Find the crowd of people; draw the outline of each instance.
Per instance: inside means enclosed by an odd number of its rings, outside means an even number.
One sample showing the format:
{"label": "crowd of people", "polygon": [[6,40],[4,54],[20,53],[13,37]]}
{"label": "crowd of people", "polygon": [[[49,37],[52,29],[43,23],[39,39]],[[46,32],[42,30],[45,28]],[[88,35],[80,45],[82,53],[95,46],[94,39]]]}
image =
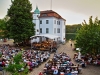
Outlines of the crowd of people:
{"label": "crowd of people", "polygon": [[80,63],[82,66],[83,67],[85,67],[90,64],[96,65],[100,65],[100,54],[96,55],[93,55],[87,54],[83,56],[82,55],[80,59],[78,59],[78,54],[76,53],[75,52],[74,57],[75,61]]}
{"label": "crowd of people", "polygon": [[11,46],[8,44],[2,44],[4,45],[0,45],[0,67],[4,67],[9,65],[9,63],[11,63],[13,58],[17,53],[18,55],[19,50],[20,51],[22,50],[20,48],[16,48]]}
{"label": "crowd of people", "polygon": [[[17,48],[13,47],[8,44],[2,44],[4,45],[0,45],[0,57],[1,55],[0,60],[0,68],[2,71],[2,67],[8,67],[9,63],[13,63],[13,58],[20,52],[22,52],[22,60],[24,64],[25,62],[27,69],[28,67],[29,71],[32,71],[33,68],[37,67],[42,63],[46,61],[50,56],[49,52],[45,51],[47,52],[38,51],[30,50],[22,50],[21,48]],[[24,68],[23,69],[24,71]]]}
{"label": "crowd of people", "polygon": [[37,67],[42,63],[46,61],[50,56],[50,53],[46,51],[44,52],[38,51],[26,50],[25,52],[24,50],[22,57],[23,55],[22,60],[23,58],[23,62],[25,62],[29,70],[32,71],[33,68]]}
{"label": "crowd of people", "polygon": [[[45,65],[43,70],[43,74],[48,75],[76,75],[81,72],[81,68],[82,69],[79,64],[77,65],[74,64],[71,60],[70,56],[63,52],[59,53],[55,53],[52,59],[49,60]],[[41,75],[41,74],[40,73],[40,75]]]}
{"label": "crowd of people", "polygon": [[[48,63],[47,61],[43,69],[43,73],[42,71],[39,75],[44,75],[42,74],[47,75],[76,75],[80,73],[81,73],[82,68],[85,67],[86,67],[87,64],[91,64],[100,65],[100,55],[93,56],[93,55],[88,54],[84,56],[80,56],[82,57],[79,59],[78,58],[78,54],[76,53],[74,54],[74,58],[76,62],[80,62],[80,64],[76,65],[72,62],[70,56],[67,54],[63,52],[59,53],[55,52],[53,58],[51,59],[49,59]],[[23,50],[20,48],[11,46],[8,44],[4,44],[0,45],[0,70],[2,70],[1,66],[2,67],[8,67],[9,63],[13,63],[12,60],[13,62],[13,57],[15,57],[21,50],[22,55],[22,59],[23,63],[25,63],[27,68],[28,68],[30,72],[31,70],[32,72],[33,68],[37,67],[47,60],[50,56],[50,52],[48,51],[29,50]]]}

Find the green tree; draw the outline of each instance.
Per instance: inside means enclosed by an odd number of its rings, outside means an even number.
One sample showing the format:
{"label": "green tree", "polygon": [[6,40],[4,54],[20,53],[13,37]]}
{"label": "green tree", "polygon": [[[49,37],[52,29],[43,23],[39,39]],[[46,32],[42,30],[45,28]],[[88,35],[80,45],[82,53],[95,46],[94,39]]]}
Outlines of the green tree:
{"label": "green tree", "polygon": [[79,29],[83,26],[80,24],[75,24],[71,25],[66,25],[66,33],[76,33],[77,29]]}
{"label": "green tree", "polygon": [[32,4],[30,4],[29,0],[15,0],[13,1],[11,0],[12,4],[10,8],[10,10],[9,8],[7,14],[10,18],[9,21],[7,23],[7,30],[8,28],[10,38],[14,39],[14,42],[17,43],[24,42],[30,38],[30,36],[34,35],[35,34],[34,23],[31,21],[33,20],[31,12],[32,8]]}
{"label": "green tree", "polygon": [[98,20],[97,16],[93,22],[92,17],[92,15],[89,19],[89,23],[88,25],[84,19],[84,22],[82,24],[82,28],[79,30],[78,31],[76,37],[76,47],[78,47],[82,49],[81,52],[84,54],[88,53],[94,55],[98,54],[99,52],[100,54],[100,46],[99,48],[100,44],[100,20]]}
{"label": "green tree", "polygon": [[66,25],[66,40],[73,39],[71,40],[75,40],[75,38],[77,30],[78,30],[83,26],[80,24],[74,24],[72,25]]}
{"label": "green tree", "polygon": [[2,19],[0,19],[0,37],[5,38],[7,38],[7,32],[8,34],[7,25],[7,21],[10,19],[8,18],[10,17],[6,16]]}
{"label": "green tree", "polygon": [[[28,71],[28,68],[27,67],[25,68],[25,64],[22,60],[22,54],[20,53],[18,53],[13,59],[8,66],[8,67],[5,68],[5,70],[9,72],[13,75],[21,75],[22,74],[23,75],[27,75]],[[24,68],[24,70],[21,72],[18,71],[22,69],[20,68]],[[12,62],[13,62],[13,63],[12,64]]]}

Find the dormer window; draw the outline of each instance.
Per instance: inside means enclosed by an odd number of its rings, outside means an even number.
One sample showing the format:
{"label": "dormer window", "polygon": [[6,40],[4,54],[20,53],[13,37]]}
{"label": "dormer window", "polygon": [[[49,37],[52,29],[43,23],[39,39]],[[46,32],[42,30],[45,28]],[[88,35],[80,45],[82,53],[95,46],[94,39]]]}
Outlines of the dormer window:
{"label": "dormer window", "polygon": [[47,16],[47,14],[42,14],[42,16]]}

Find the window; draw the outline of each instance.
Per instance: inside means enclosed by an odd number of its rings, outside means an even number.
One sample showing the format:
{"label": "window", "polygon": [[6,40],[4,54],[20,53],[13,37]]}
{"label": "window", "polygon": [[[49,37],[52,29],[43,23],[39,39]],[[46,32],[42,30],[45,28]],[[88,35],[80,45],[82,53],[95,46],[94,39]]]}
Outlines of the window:
{"label": "window", "polygon": [[42,16],[47,16],[47,14],[42,14]]}
{"label": "window", "polygon": [[40,33],[42,33],[42,28],[40,28]]}
{"label": "window", "polygon": [[39,18],[39,15],[37,15],[37,18]]}
{"label": "window", "polygon": [[54,20],[54,24],[56,24],[56,20]]}
{"label": "window", "polygon": [[57,33],[60,33],[60,28],[58,28],[57,31]]}
{"label": "window", "polygon": [[49,20],[46,20],[46,24],[49,24]]}
{"label": "window", "polygon": [[60,25],[60,20],[59,23],[58,25]]}
{"label": "window", "polygon": [[42,20],[40,20],[40,24],[42,24]]}
{"label": "window", "polygon": [[54,33],[56,33],[56,28],[54,28]]}
{"label": "window", "polygon": [[49,33],[49,28],[46,28],[46,33]]}
{"label": "window", "polygon": [[57,21],[57,25],[59,25],[59,21]]}
{"label": "window", "polygon": [[37,28],[37,32],[39,32],[39,30]]}
{"label": "window", "polygon": [[60,25],[60,21],[57,21],[57,25]]}

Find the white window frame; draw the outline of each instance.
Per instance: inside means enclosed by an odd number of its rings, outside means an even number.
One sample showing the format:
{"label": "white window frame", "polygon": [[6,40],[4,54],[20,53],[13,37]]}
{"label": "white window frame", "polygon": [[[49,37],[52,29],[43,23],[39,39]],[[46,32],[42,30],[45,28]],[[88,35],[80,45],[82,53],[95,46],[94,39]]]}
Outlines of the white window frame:
{"label": "white window frame", "polygon": [[46,24],[49,24],[49,20],[46,20]]}
{"label": "white window frame", "polygon": [[59,26],[60,25],[60,21],[58,21]]}
{"label": "white window frame", "polygon": [[40,33],[42,33],[42,28],[40,28]]}
{"label": "white window frame", "polygon": [[60,33],[60,28],[57,28],[57,33]]}
{"label": "white window frame", "polygon": [[56,24],[56,20],[54,20],[54,24]]}
{"label": "white window frame", "polygon": [[46,33],[49,33],[49,28],[46,28]]}
{"label": "white window frame", "polygon": [[42,24],[42,20],[40,20],[40,24]]}

